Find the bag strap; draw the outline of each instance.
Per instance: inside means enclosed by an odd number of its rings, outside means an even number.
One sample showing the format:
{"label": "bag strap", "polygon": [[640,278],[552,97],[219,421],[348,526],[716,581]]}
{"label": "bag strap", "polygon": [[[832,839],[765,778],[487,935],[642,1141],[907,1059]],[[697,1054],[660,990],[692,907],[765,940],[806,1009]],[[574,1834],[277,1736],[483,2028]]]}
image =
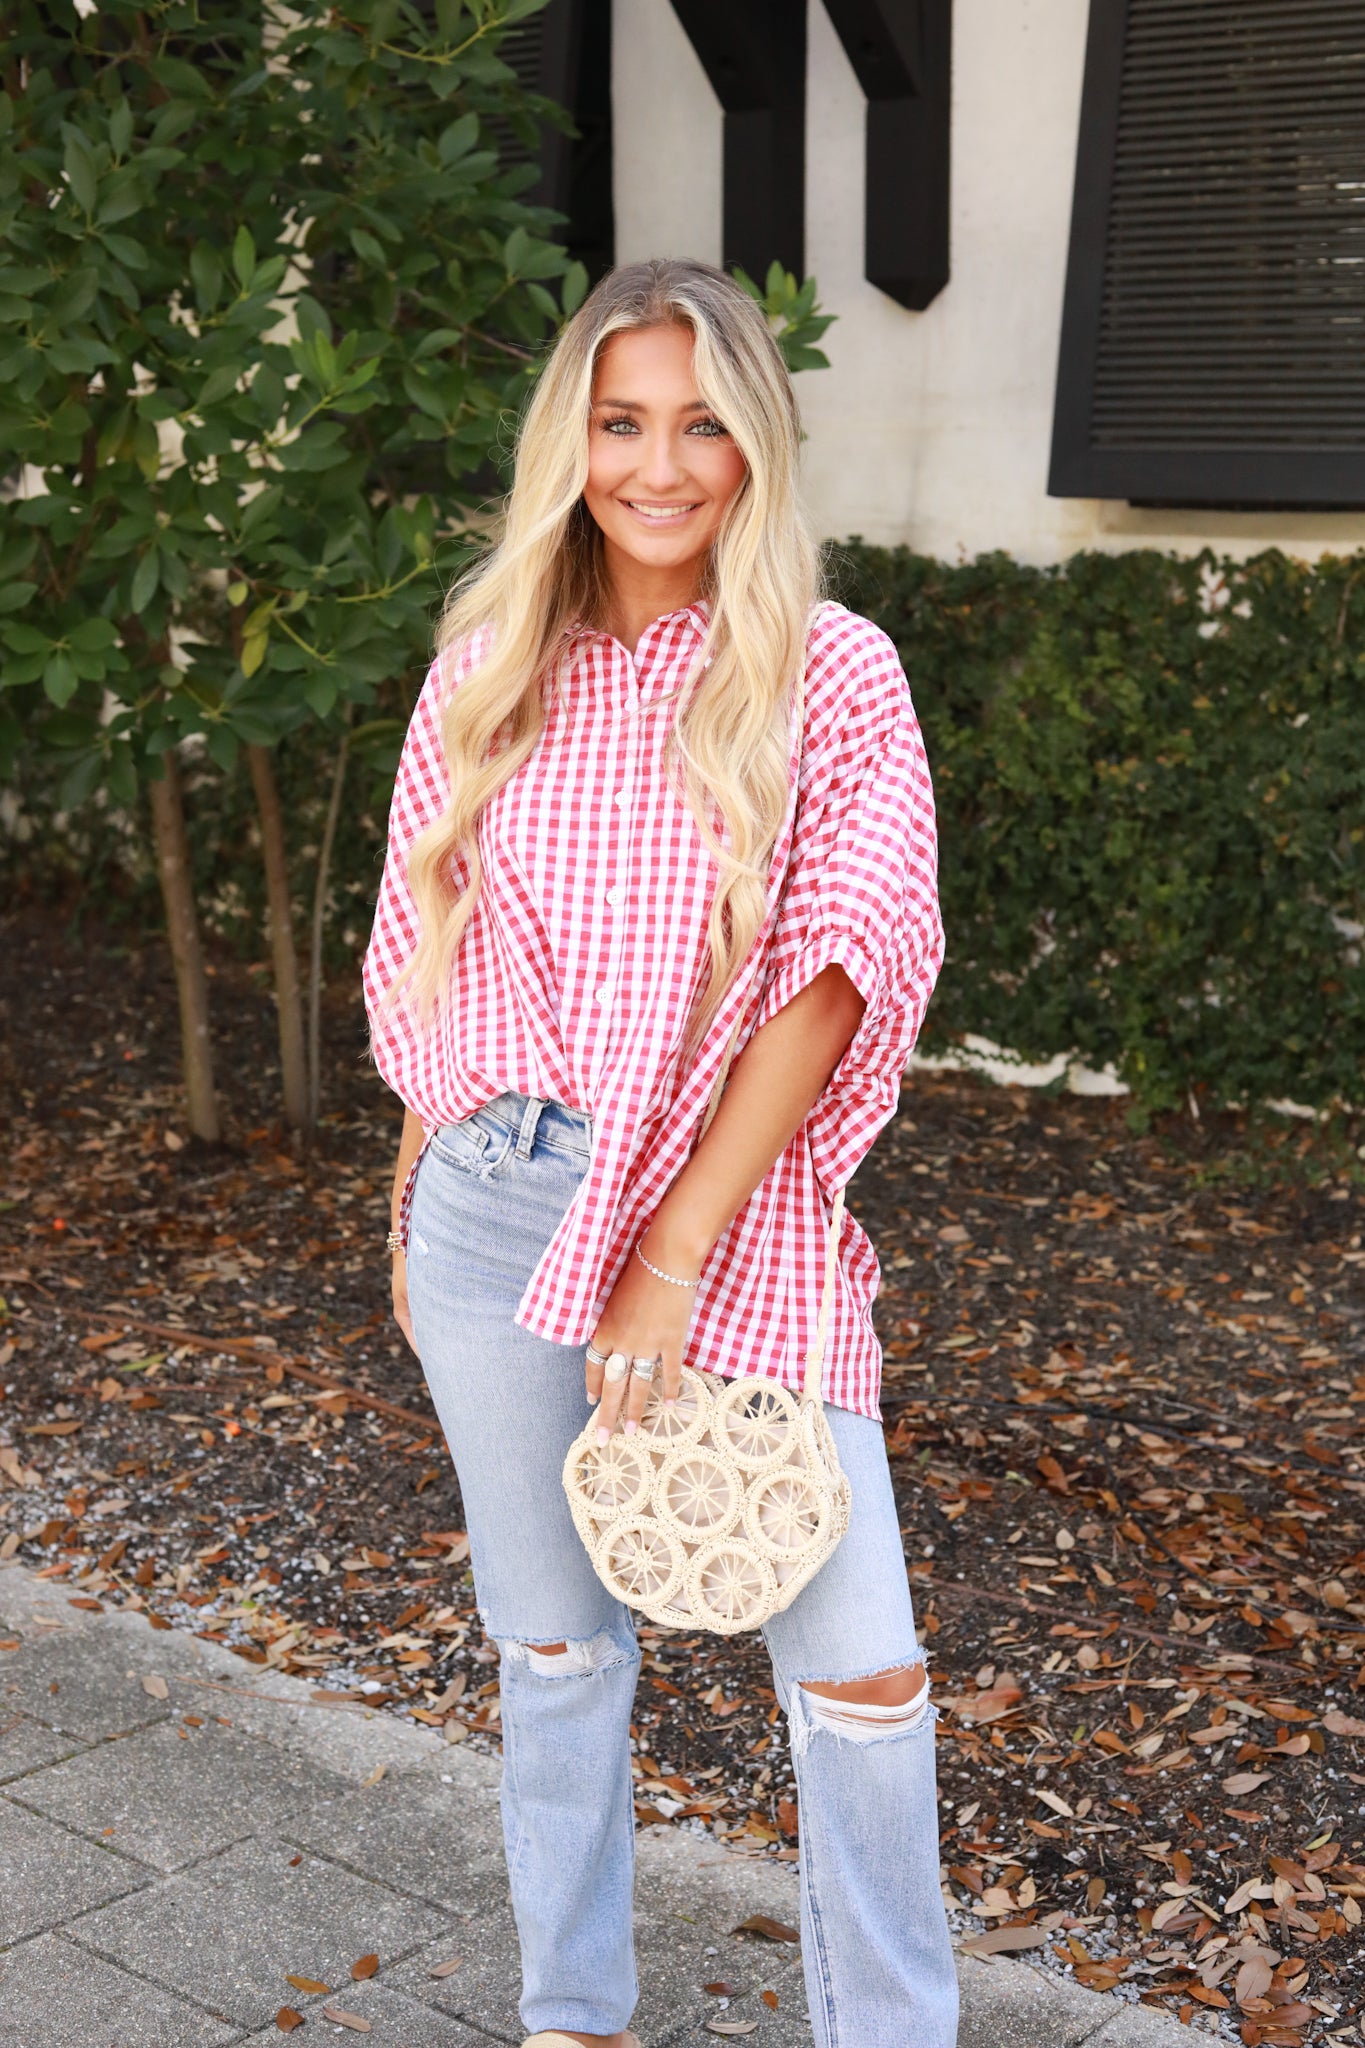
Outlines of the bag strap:
{"label": "bag strap", "polygon": [[[842,1186],[835,1194],[828,1232],[821,1302],[814,1339],[805,1360],[801,1399],[820,1402],[822,1396],[824,1355],[829,1314],[832,1304],[841,1223],[846,1191]],[[726,1049],[699,1133],[699,1138],[704,1135],[716,1112],[727,1081],[742,1020],[737,1020]],[[796,716],[798,723],[798,778],[804,734],[804,691],[796,692]]]}

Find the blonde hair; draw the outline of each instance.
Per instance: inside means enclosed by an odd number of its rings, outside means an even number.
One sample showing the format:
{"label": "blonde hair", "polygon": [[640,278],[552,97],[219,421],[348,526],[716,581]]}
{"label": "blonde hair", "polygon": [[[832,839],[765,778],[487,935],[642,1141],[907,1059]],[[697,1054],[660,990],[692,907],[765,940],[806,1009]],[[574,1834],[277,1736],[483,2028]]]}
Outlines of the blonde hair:
{"label": "blonde hair", "polygon": [[[798,706],[809,615],[818,595],[819,551],[798,494],[799,419],[789,374],[760,307],[724,272],[694,260],[655,260],[618,267],[601,280],[563,329],[539,376],[520,427],[513,482],[494,547],[454,588],[438,630],[438,659],[479,639],[484,653],[442,712],[442,737],[453,793],[444,814],[414,841],[406,869],[420,924],[419,945],[389,996],[410,979],[420,1016],[428,1022],[444,998],[456,952],[482,883],[477,828],[483,806],[531,755],[547,716],[542,687],[575,624],[604,622],[608,596],[600,531],[584,506],[593,382],[601,350],[610,335],[677,324],[691,330],[696,390],[726,427],[747,466],[707,558],[701,593],[711,614],[665,753],[718,870],[707,933],[710,970],[686,1033],[683,1058],[691,1058],[763,923],[768,863],[786,811],[792,703]],[[467,867],[468,885],[457,893],[451,865],[458,854]],[[716,805],[729,832],[728,849],[711,827]]]}

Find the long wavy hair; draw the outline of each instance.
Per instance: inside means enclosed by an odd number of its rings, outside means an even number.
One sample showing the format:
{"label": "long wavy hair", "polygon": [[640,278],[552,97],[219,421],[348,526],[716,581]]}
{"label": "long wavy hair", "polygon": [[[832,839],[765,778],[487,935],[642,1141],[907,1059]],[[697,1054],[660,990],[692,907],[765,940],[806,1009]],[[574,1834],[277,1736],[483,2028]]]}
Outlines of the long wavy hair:
{"label": "long wavy hair", "polygon": [[[699,261],[657,259],[618,267],[600,281],[565,327],[543,365],[519,429],[513,482],[491,550],[453,587],[439,627],[438,660],[460,650],[479,657],[442,712],[442,736],[452,789],[447,809],[410,848],[407,875],[420,922],[420,944],[389,996],[410,981],[419,1016],[428,1023],[445,998],[454,957],[482,884],[477,825],[484,805],[530,756],[546,720],[544,685],[574,628],[605,624],[609,597],[601,532],[584,504],[594,377],[601,350],[613,334],[677,324],[691,331],[696,390],[728,430],[747,466],[708,555],[698,596],[708,604],[708,627],[670,729],[665,757],[718,870],[708,923],[709,974],[684,1033],[683,1061],[692,1057],[764,919],[768,865],[787,807],[791,708],[802,676],[809,615],[819,593],[820,553],[798,493],[799,419],[789,373],[759,305],[725,273]],[[469,878],[460,890],[453,869],[458,855]],[[713,828],[717,808],[729,843]]]}

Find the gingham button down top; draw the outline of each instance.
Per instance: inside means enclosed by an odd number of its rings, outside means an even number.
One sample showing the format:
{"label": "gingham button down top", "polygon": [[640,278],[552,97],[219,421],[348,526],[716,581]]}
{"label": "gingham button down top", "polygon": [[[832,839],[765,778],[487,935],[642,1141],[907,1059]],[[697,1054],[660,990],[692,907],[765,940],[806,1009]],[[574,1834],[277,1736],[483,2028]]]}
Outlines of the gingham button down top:
{"label": "gingham button down top", "polygon": [[[856,1034],[799,1132],[712,1248],[696,1291],[685,1362],[713,1372],[773,1375],[798,1391],[818,1312],[830,1204],[890,1117],[943,958],[931,779],[907,681],[890,638],[867,621],[828,602],[813,612],[807,647],[803,745],[792,748],[789,810],[771,860],[765,922],[688,1072],[678,1071],[682,1027],[707,975],[706,927],[715,871],[694,819],[662,767],[669,695],[688,684],[708,620],[702,603],[654,620],[632,654],[604,632],[576,632],[546,689],[547,723],[533,754],[487,804],[480,821],[482,889],[454,961],[449,997],[432,1029],[422,1032],[402,994],[388,1011],[379,1002],[415,949],[419,926],[406,878],[407,851],[449,798],[438,710],[475,661],[477,652],[450,653],[430,670],[409,726],[391,804],[387,856],[362,977],[380,1074],[430,1134],[510,1090],[553,1100],[592,1117],[592,1163],[524,1290],[514,1321],[554,1342],[587,1343],[637,1238],[692,1151],[732,1030],[737,1047],[832,962],[844,968],[867,1003]],[[824,1366],[826,1400],[877,1418],[882,1357],[870,1313],[881,1275],[871,1241],[845,1208]],[[402,1194],[399,1233],[406,1248],[415,1165]]]}

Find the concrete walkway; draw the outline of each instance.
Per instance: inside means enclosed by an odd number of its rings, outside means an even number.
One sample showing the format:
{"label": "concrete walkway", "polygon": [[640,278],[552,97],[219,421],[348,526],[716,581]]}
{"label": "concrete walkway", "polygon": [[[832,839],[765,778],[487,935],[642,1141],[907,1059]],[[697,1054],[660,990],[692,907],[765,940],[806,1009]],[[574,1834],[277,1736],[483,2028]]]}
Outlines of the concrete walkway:
{"label": "concrete walkway", "polygon": [[[19,1644],[0,1653],[0,2048],[208,2048],[281,2039],[281,2007],[303,2016],[302,2040],[368,2034],[387,2048],[486,2048],[490,2041],[520,2043],[517,1953],[502,1862],[495,1762],[383,1715],[311,1703],[308,1687],[185,1634],[154,1630],[139,1616],[73,1608],[65,1590],[12,1565],[0,1571],[0,1639]],[[789,1868],[728,1853],[679,1831],[653,1828],[638,1840],[637,1941],[643,1995],[634,2021],[647,2048],[713,2039],[704,2021],[756,2019],[759,2048],[808,2048],[811,2038],[797,1950],[732,1933],[751,1913],[796,1922],[796,1880]],[[1158,2014],[1098,1997],[1014,1961],[962,1959],[962,2048],[1174,2048],[1191,2034]],[[700,1986],[721,1977],[739,1988],[724,2013]],[[353,1980],[352,1964],[373,1958],[373,1973]]]}

